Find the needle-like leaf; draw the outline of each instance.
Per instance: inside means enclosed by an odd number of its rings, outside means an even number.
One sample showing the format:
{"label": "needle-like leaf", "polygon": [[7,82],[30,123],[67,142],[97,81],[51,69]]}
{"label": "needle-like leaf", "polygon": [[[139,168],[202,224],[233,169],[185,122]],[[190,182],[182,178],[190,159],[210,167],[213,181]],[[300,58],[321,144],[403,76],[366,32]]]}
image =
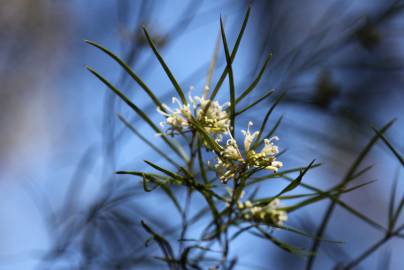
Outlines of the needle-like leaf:
{"label": "needle-like leaf", "polygon": [[257,100],[246,106],[242,109],[235,113],[236,117],[237,116],[252,108],[256,105],[260,103],[260,102],[264,100],[271,95],[274,91],[275,90],[271,90],[269,91],[261,97],[257,99]]}
{"label": "needle-like leaf", "polygon": [[[244,17],[244,21],[243,22],[239,33],[233,49],[231,55],[231,62],[233,62],[237,53],[240,43],[246,28],[250,13],[251,9],[250,7],[249,7]],[[214,100],[226,76],[229,71],[227,65],[226,66],[221,75],[217,83],[210,96],[210,100]]]}
{"label": "needle-like leaf", "polygon": [[[176,266],[174,254],[171,246],[167,240],[165,238],[158,234],[148,226],[142,219],[141,224],[146,231],[152,235],[152,239],[154,239],[158,244],[166,259],[168,259],[167,262],[169,268],[173,270],[177,269],[177,264]],[[147,241],[146,244],[147,244],[151,241]]]}
{"label": "needle-like leaf", "polygon": [[118,117],[121,122],[132,132],[138,137],[146,144],[162,157],[169,162],[178,168],[181,166],[173,160],[162,150],[157,147],[155,143],[153,143],[144,136],[130,123],[125,119],[122,115],[118,114]]}
{"label": "needle-like leaf", "polygon": [[183,159],[186,160],[188,159],[182,151],[166,137],[166,136],[154,123],[144,112],[131,101],[120,91],[107,80],[98,73],[93,69],[92,68],[87,66],[86,68],[93,74],[101,81],[111,90],[117,95],[132,109],[150,126],[153,130],[159,134],[161,134],[161,137],[173,151]]}
{"label": "needle-like leaf", "polygon": [[[371,139],[361,152],[359,154],[347,172],[345,176],[341,181],[339,185],[342,188],[346,186],[351,180],[352,176],[353,176],[364,159],[376,143],[380,137],[377,134],[371,138]],[[336,201],[331,201],[325,213],[319,228],[317,229],[316,237],[322,237],[323,233],[324,233],[330,219],[334,210],[336,205]],[[382,134],[388,130],[392,125],[395,121],[394,119],[385,125],[378,131]],[[315,239],[312,244],[311,251],[312,253],[316,253],[320,245],[319,241]],[[306,270],[310,270],[313,266],[315,261],[315,257],[310,257],[306,265]]]}
{"label": "needle-like leaf", "polygon": [[166,63],[156,47],[149,34],[145,27],[143,27],[143,30],[145,34],[147,40],[154,53],[173,85],[177,92],[183,104],[187,104],[187,101],[183,91]]}
{"label": "needle-like leaf", "polygon": [[389,228],[391,231],[394,227],[394,218],[395,204],[397,192],[398,181],[399,177],[400,169],[399,167],[396,172],[396,174],[394,178],[392,188],[389,202],[388,213],[388,222]]}
{"label": "needle-like leaf", "polygon": [[402,166],[404,166],[404,159],[400,153],[396,149],[386,138],[381,132],[374,128],[373,129],[373,130],[382,140],[388,147],[396,157],[398,159]]}
{"label": "needle-like leaf", "polygon": [[162,104],[159,100],[153,93],[153,92],[140,78],[129,66],[129,65],[109,50],[93,41],[85,40],[85,42],[99,49],[108,55],[114,60],[132,77],[147,94],[152,100],[155,104],[157,106],[163,111],[165,112],[166,111]]}
{"label": "needle-like leaf", "polygon": [[232,62],[227,42],[227,38],[226,37],[222,18],[220,18],[220,24],[222,40],[226,58],[227,66],[229,76],[229,80],[230,102],[230,119],[231,133],[234,138],[235,122],[235,105],[236,107],[235,98],[235,91],[234,80],[233,75]]}
{"label": "needle-like leaf", "polygon": [[256,78],[247,89],[243,91],[241,95],[236,99],[236,104],[240,102],[246,97],[250,94],[251,91],[255,89],[255,88],[259,82],[268,64],[272,57],[272,53],[270,54],[269,54],[265,60],[263,65],[258,74]]}
{"label": "needle-like leaf", "polygon": [[268,121],[269,117],[275,108],[283,98],[284,97],[286,93],[284,91],[274,102],[270,108],[268,110],[263,120],[257,137],[252,147],[254,150],[259,146],[261,137]]}

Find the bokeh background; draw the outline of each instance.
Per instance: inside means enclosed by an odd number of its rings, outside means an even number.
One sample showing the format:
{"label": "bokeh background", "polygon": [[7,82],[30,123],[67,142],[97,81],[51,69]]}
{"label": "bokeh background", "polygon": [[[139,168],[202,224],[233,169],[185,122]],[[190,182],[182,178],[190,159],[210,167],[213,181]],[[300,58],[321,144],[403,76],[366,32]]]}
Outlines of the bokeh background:
{"label": "bokeh background", "polygon": [[[171,86],[146,43],[141,30],[141,25],[146,25],[184,89],[194,85],[197,92],[203,87],[219,33],[219,15],[223,16],[230,41],[232,45],[249,2],[245,1],[118,0],[110,1],[2,0],[0,8],[0,269],[138,269],[161,269],[149,256],[157,247],[144,248],[145,235],[139,224],[140,218],[169,231],[177,225],[175,211],[164,203],[166,199],[161,193],[143,194],[134,179],[114,175],[114,171],[122,169],[142,169],[145,157],[159,161],[154,154],[117,119],[117,112],[125,115],[136,127],[138,132],[151,138],[155,135],[83,67],[87,64],[93,66],[118,86],[158,122],[161,118],[137,85],[127,77],[120,68],[103,54],[84,43],[85,39],[95,40],[124,58],[162,99],[168,102],[173,93]],[[337,183],[372,134],[371,126],[379,127],[396,116],[397,121],[386,137],[403,151],[404,121],[403,65],[404,1],[362,1],[326,0],[282,1],[258,0],[252,3],[251,18],[234,65],[237,89],[243,89],[254,76],[268,53],[272,52],[273,58],[256,92],[255,98],[270,89],[287,90],[287,96],[271,120],[272,125],[283,114],[283,121],[277,135],[281,138],[280,146],[287,151],[282,158],[287,168],[307,165],[313,158],[324,164],[306,177],[308,183],[325,189]],[[392,178],[403,169],[381,142],[371,153],[365,163],[376,165],[362,180],[379,180],[363,189],[343,196],[343,200],[385,225]],[[381,237],[381,233],[338,208],[327,230],[327,237],[343,241],[343,245],[323,244],[314,269],[331,269],[339,262],[349,261]],[[303,269],[306,258],[285,253],[269,243],[246,236],[234,249],[234,254],[242,254],[237,269]],[[362,263],[362,269],[404,269],[403,241],[399,239],[390,242]],[[309,232],[315,232],[326,204],[320,203],[290,216],[290,223]],[[281,239],[299,246],[310,247],[310,240],[280,231]],[[271,103],[264,104],[249,114],[245,121],[258,119]],[[225,63],[223,51],[219,50],[217,69],[222,69]]]}

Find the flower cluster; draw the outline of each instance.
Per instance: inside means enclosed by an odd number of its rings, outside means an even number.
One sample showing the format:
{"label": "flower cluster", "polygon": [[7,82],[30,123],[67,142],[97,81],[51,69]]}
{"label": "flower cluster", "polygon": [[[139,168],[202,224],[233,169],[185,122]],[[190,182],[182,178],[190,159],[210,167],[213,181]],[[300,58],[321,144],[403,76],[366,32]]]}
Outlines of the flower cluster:
{"label": "flower cluster", "polygon": [[173,132],[175,131],[180,132],[189,127],[189,120],[192,115],[192,113],[189,104],[185,105],[180,103],[177,98],[173,97],[172,99],[172,103],[177,103],[178,107],[178,108],[174,109],[174,110],[165,104],[162,105],[164,108],[166,112],[162,111],[158,106],[157,111],[166,117],[165,123],[164,122],[160,122],[160,126],[164,128],[165,124],[170,125],[170,131]]}
{"label": "flower cluster", "polygon": [[250,221],[265,223],[265,224],[281,226],[288,218],[286,211],[279,209],[280,201],[279,199],[275,199],[271,201],[271,202],[264,206],[254,206],[252,202],[248,200],[244,202],[238,201],[237,206],[241,213],[243,219]]}
{"label": "flower cluster", "polygon": [[[231,136],[230,128],[231,130],[229,113],[226,109],[231,104],[227,103],[220,105],[218,101],[208,99],[204,96],[194,96],[193,98],[191,94],[192,86],[189,95],[189,104],[184,104],[174,97],[172,102],[177,104],[177,108],[173,109],[163,103],[164,111],[157,109],[161,114],[165,116],[165,122],[159,123],[163,127],[168,124],[169,127],[167,131],[171,134],[182,133],[193,129],[193,123],[197,122],[200,125],[210,134],[214,136],[217,142],[221,142],[223,134],[228,133],[229,138],[224,146],[220,146],[221,150],[216,160],[215,169],[218,176],[223,183],[227,183],[230,179],[233,179],[250,168],[266,169],[275,172],[284,165],[282,162],[276,160],[276,156],[279,152],[278,147],[272,142],[278,140],[278,136],[263,140],[264,145],[260,152],[255,152],[259,142],[255,142],[254,146],[251,145],[256,141],[259,132],[251,132],[250,127],[254,124],[249,121],[247,130],[241,130],[244,137],[244,150],[242,154],[236,140]],[[205,143],[205,147],[209,148],[209,145]]]}
{"label": "flower cluster", "polygon": [[196,119],[209,133],[220,134],[226,132],[230,127],[230,119],[228,113],[223,109],[229,106],[229,103],[227,103],[220,105],[218,101],[212,101],[203,97],[196,96],[194,99],[191,99],[196,113]]}
{"label": "flower cluster", "polygon": [[[192,97],[190,90],[189,99],[189,104],[182,104],[175,96],[172,100],[172,103],[176,103],[178,106],[175,110],[164,104],[162,105],[167,112],[164,112],[158,108],[158,112],[166,117],[166,121],[159,124],[164,128],[165,124],[169,126],[169,131],[173,133],[178,132],[179,133],[192,128],[192,118],[194,118],[206,131],[219,137],[223,133],[230,128],[230,119],[228,114],[225,109],[230,103],[226,103],[221,106],[218,101],[207,99],[203,96],[202,97],[196,96]],[[191,110],[191,105],[194,112],[194,115]]]}
{"label": "flower cluster", "polygon": [[276,155],[280,152],[277,146],[273,144],[273,140],[278,140],[278,137],[273,137],[269,139],[264,139],[264,145],[260,152],[256,152],[251,146],[259,133],[257,131],[252,133],[250,132],[250,128],[254,123],[249,122],[247,130],[248,131],[242,130],[242,134],[244,135],[244,157],[242,154],[235,139],[230,135],[232,134],[228,131],[230,138],[227,140],[226,145],[222,147],[221,156],[217,158],[217,162],[215,166],[217,174],[218,174],[221,181],[225,183],[232,178],[233,178],[240,172],[251,167],[260,168],[274,171],[275,172],[284,165],[282,162],[276,160]]}
{"label": "flower cluster", "polygon": [[[227,109],[229,102],[221,105],[218,101],[207,99],[206,95],[200,96],[192,96],[190,91],[186,105],[174,97],[171,102],[178,105],[173,109],[163,103],[164,111],[157,109],[165,117],[165,121],[159,124],[163,127],[168,126],[167,132],[172,135],[178,134],[182,134],[188,131],[197,131],[201,127],[216,140],[217,146],[213,151],[217,154],[214,169],[221,182],[225,184],[232,179],[236,180],[241,177],[250,169],[264,169],[276,172],[284,165],[281,161],[275,160],[280,151],[273,141],[279,140],[277,136],[270,138],[265,138],[261,141],[259,132],[250,130],[253,124],[250,120],[248,124],[247,130],[240,131],[244,137],[243,146],[242,150],[232,134],[230,116]],[[248,200],[244,202],[241,201],[243,190],[241,196],[236,199],[236,208],[242,220],[276,226],[280,226],[288,219],[287,212],[279,208],[280,203],[279,199],[274,199],[265,205],[254,203]],[[209,144],[203,141],[203,145],[209,150],[213,150]],[[230,137],[225,143],[222,143],[223,135]],[[229,198],[226,205],[231,206],[232,202]]]}

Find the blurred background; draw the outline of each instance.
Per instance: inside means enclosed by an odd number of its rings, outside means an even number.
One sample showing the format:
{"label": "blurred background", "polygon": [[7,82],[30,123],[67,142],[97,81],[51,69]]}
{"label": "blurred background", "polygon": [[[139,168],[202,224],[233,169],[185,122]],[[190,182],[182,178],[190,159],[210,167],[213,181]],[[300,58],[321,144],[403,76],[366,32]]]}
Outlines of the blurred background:
{"label": "blurred background", "polygon": [[[134,170],[143,168],[143,157],[158,161],[153,152],[118,120],[117,113],[121,113],[135,125],[138,132],[152,139],[155,135],[83,67],[88,63],[121,89],[158,122],[161,118],[137,85],[109,57],[83,42],[88,39],[102,44],[126,60],[159,96],[168,103],[174,91],[148,46],[141,30],[142,24],[148,28],[170,67],[186,90],[193,84],[196,94],[203,88],[219,34],[219,15],[223,16],[230,43],[234,43],[249,1],[118,0],[110,1],[2,0],[0,5],[0,269],[160,269],[161,265],[149,256],[157,247],[144,247],[146,236],[139,224],[141,218],[168,232],[175,228],[177,216],[161,219],[161,213],[174,210],[164,204],[162,193],[143,193],[136,179],[114,175],[114,171],[123,169]],[[379,127],[396,117],[397,121],[386,136],[399,150],[403,151],[404,121],[404,69],[404,1],[360,1],[328,0],[282,1],[258,0],[253,2],[250,21],[234,64],[236,89],[244,89],[255,76],[268,53],[272,52],[273,57],[254,95],[259,98],[266,90],[287,91],[287,95],[270,121],[271,126],[283,114],[283,120],[278,132],[281,148],[287,150],[282,159],[286,168],[304,166],[314,159],[324,164],[307,176],[305,181],[321,188],[333,186],[345,173],[356,156],[373,134],[371,126]],[[386,224],[388,202],[393,177],[403,169],[384,145],[380,142],[367,158],[365,163],[376,165],[362,180],[379,180],[361,190],[343,196],[343,200],[381,224]],[[382,237],[381,233],[341,209],[337,209],[327,230],[327,237],[343,241],[342,245],[322,244],[315,269],[331,269],[340,262],[350,261]],[[303,269],[306,258],[286,253],[268,242],[245,236],[241,244],[235,244],[234,254],[243,254],[236,269]],[[362,269],[404,269],[404,261],[400,253],[404,247],[404,242],[400,239],[391,241],[362,263]],[[290,223],[311,233],[315,232],[326,205],[324,201],[290,216]],[[280,231],[283,240],[309,249],[311,240]],[[248,120],[258,119],[269,106],[269,102],[248,113]],[[225,66],[224,53],[220,47],[217,66],[219,71]],[[220,72],[216,72],[212,78],[215,83]],[[399,186],[399,199],[404,190]]]}

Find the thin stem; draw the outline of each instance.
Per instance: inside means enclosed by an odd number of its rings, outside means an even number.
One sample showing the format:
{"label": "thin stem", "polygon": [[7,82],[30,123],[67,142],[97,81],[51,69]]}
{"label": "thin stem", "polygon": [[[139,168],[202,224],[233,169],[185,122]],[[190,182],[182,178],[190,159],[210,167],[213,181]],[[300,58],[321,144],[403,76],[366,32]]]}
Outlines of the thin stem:
{"label": "thin stem", "polygon": [[224,248],[223,253],[222,260],[224,263],[227,259],[229,251],[229,245],[228,228],[230,224],[233,211],[233,206],[236,200],[237,195],[235,194],[238,192],[236,192],[239,187],[239,181],[236,177],[236,179],[234,179],[234,188],[232,193],[231,200],[228,207],[229,210],[227,218],[228,219],[224,229],[224,238],[225,236],[224,244]]}
{"label": "thin stem", "polygon": [[[373,136],[366,146],[360,153],[340,183],[340,188],[344,188],[352,180],[352,176],[356,173],[357,169],[369,152],[370,150],[379,139],[379,135],[375,135],[377,136]],[[332,200],[329,205],[323,218],[320,226],[317,231],[311,249],[309,253],[316,254],[319,248],[320,244],[320,240],[324,233],[337,203],[337,200]],[[307,262],[305,270],[310,270],[313,268],[316,256],[310,256]],[[382,134],[395,122],[392,120],[378,131]],[[336,196],[336,199],[340,199],[339,198],[341,194]]]}
{"label": "thin stem", "polygon": [[344,267],[343,270],[347,270],[351,269],[356,266],[362,261],[366,258],[368,257],[380,247],[387,242],[392,238],[398,236],[400,236],[401,231],[404,229],[404,224],[403,224],[396,229],[387,231],[387,232],[384,237],[370,247],[368,249],[355,259],[353,260]]}
{"label": "thin stem", "polygon": [[390,240],[392,238],[398,235],[400,231],[400,228],[399,228],[393,232],[388,233],[381,239],[370,247],[368,249],[355,259],[353,260],[344,267],[343,270],[347,270],[351,269],[356,266],[366,258],[368,257],[373,253],[380,247]]}
{"label": "thin stem", "polygon": [[181,254],[184,247],[184,241],[182,241],[186,238],[186,234],[188,229],[189,222],[188,224],[187,217],[189,212],[190,204],[192,196],[192,190],[188,188],[185,201],[184,210],[182,216],[182,228],[180,236],[181,242],[180,240],[179,249],[179,254]]}
{"label": "thin stem", "polygon": [[[179,254],[183,254],[182,253],[184,247],[184,243],[183,239],[185,239],[187,230],[188,230],[188,224],[187,217],[189,212],[191,199],[192,197],[192,187],[188,187],[185,202],[184,209],[181,216],[182,220],[182,228],[180,236],[181,241],[179,245]],[[190,175],[193,175],[193,168],[194,160],[196,156],[196,151],[194,150],[195,146],[195,140],[196,136],[195,131],[192,131],[192,136],[190,142],[189,141],[190,158],[187,164],[187,168]]]}

